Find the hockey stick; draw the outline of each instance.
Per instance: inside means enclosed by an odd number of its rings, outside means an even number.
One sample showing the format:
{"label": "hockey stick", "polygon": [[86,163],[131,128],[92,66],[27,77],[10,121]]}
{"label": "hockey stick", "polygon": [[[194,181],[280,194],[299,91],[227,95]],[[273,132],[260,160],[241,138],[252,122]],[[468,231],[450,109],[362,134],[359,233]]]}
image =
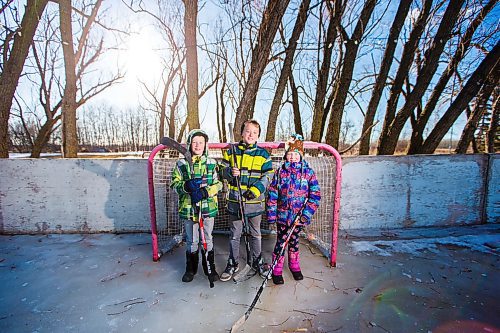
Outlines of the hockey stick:
{"label": "hockey stick", "polygon": [[208,256],[207,245],[204,233],[204,223],[202,214],[201,209],[201,205],[200,203],[199,216],[199,224],[201,235],[203,245],[202,256],[202,265],[203,267],[206,271],[210,286],[210,288],[214,288],[214,281],[212,277],[211,276],[211,269],[210,265],[208,261]]}
{"label": "hockey stick", "polygon": [[192,156],[189,150],[186,146],[181,144],[175,140],[169,137],[163,137],[160,143],[170,148],[175,150],[184,156],[188,162],[188,163],[190,167],[190,172],[193,168],[191,167],[193,166],[192,161]]}
{"label": "hockey stick", "polygon": [[[194,174],[194,169],[192,159],[192,155],[188,148],[181,144],[175,140],[169,137],[163,137],[161,141],[162,144],[177,151],[184,156],[188,163],[190,175],[192,179]],[[204,227],[203,225],[201,203],[198,208],[199,214],[199,229],[201,236],[203,247],[205,251],[202,251],[202,266],[206,266],[209,270],[207,260],[208,252],[206,251],[207,247],[206,241],[204,233]],[[209,278],[210,287],[213,288],[213,281]]]}
{"label": "hockey stick", "polygon": [[290,239],[293,232],[297,226],[302,212],[307,204],[308,199],[306,198],[301,208],[295,217],[292,225],[288,231],[287,236],[280,250],[279,255],[275,257],[274,261],[272,263],[271,267],[266,276],[258,291],[249,308],[242,317],[241,317],[235,322],[231,328],[230,332],[235,332],[242,325],[243,325],[250,315],[256,304],[267,283],[269,277],[272,272],[277,264],[279,260],[283,255],[285,249]]}
{"label": "hockey stick", "polygon": [[[232,279],[236,282],[238,282],[244,278],[248,273],[251,269],[251,254],[249,242],[248,237],[249,230],[248,229],[248,221],[245,212],[242,193],[241,187],[240,176],[236,176],[236,184],[238,189],[239,195],[238,199],[240,210],[240,214],[242,218],[243,227],[244,239],[246,250],[247,259],[245,267],[241,271],[237,272],[237,276]],[[232,151],[233,167],[238,167],[236,154],[236,150],[233,144],[231,148]]]}

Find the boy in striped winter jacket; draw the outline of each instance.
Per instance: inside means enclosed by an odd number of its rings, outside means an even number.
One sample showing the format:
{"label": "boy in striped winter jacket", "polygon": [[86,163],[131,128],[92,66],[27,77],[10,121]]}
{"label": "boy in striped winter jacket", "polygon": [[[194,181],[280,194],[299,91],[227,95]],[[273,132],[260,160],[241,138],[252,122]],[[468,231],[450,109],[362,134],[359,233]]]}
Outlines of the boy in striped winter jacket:
{"label": "boy in striped winter jacket", "polygon": [[[273,261],[280,254],[286,240],[288,232],[294,223],[296,216],[300,214],[298,226],[292,232],[288,245],[288,265],[295,280],[302,280],[303,276],[300,269],[299,236],[302,227],[310,224],[312,217],[319,205],[321,197],[320,188],[314,171],[304,159],[303,137],[295,133],[287,143],[284,162],[276,172],[268,189],[267,210],[267,223],[276,223],[277,240],[273,252]],[[285,258],[281,256],[278,260],[272,272],[272,277],[274,284],[283,284],[282,270]]]}
{"label": "boy in striped winter jacket", "polygon": [[[273,170],[270,155],[265,149],[258,147],[256,143],[261,131],[259,123],[254,120],[245,121],[241,128],[242,141],[223,152],[223,158],[221,162],[221,170],[222,178],[227,179],[229,185],[228,206],[230,233],[230,252],[226,268],[220,277],[220,281],[229,281],[239,269],[238,265],[240,242],[243,229],[243,218],[240,212],[239,200],[243,201],[246,219],[249,225],[250,237],[251,258],[252,268],[263,277],[267,276],[269,265],[265,263],[261,251],[261,236],[260,225],[265,206],[266,189],[271,181]],[[239,176],[243,199],[240,197],[236,180]]]}
{"label": "boy in striped winter jacket", "polygon": [[[190,282],[197,272],[199,260],[200,232],[199,220],[200,208],[204,226],[203,232],[207,245],[207,252],[202,248],[202,254],[206,261],[202,261],[204,272],[212,282],[219,278],[215,268],[212,232],[214,225],[214,219],[218,212],[217,193],[223,188],[218,176],[218,165],[215,159],[208,157],[208,135],[200,129],[196,129],[189,132],[187,144],[192,156],[192,170],[188,161],[184,158],[178,160],[172,174],[172,180],[171,187],[175,189],[179,197],[179,219],[184,225],[186,236],[186,271],[182,278],[182,282]],[[208,270],[207,263],[210,269]]]}

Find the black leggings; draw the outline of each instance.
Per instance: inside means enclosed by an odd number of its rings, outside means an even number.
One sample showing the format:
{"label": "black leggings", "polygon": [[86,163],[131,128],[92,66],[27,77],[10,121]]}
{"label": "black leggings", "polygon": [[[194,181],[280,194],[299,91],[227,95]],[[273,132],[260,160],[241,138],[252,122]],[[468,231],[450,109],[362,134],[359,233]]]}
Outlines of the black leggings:
{"label": "black leggings", "polygon": [[[283,225],[285,224],[276,223],[277,227],[276,226],[277,232],[277,238],[273,253],[278,256],[283,245],[286,240],[287,234],[291,226]],[[299,234],[303,226],[297,226],[292,233],[292,234],[288,243],[288,250],[292,252],[299,252]]]}

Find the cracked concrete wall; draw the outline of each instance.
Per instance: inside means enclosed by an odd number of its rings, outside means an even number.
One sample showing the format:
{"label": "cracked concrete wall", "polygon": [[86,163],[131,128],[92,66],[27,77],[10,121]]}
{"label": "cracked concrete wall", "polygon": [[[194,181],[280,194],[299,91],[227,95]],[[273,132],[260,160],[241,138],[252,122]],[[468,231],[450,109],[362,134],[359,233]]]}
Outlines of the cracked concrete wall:
{"label": "cracked concrete wall", "polygon": [[149,231],[149,204],[147,180],[146,160],[133,159],[3,159],[0,162],[0,232],[7,233],[93,232],[136,231]]}
{"label": "cracked concrete wall", "polygon": [[343,172],[341,210],[341,228],[347,229],[356,228],[392,228],[463,225],[500,222],[500,214],[499,203],[500,199],[498,175],[500,168],[498,155],[418,155],[413,156],[385,156],[349,157],[343,159]]}
{"label": "cracked concrete wall", "polygon": [[[343,170],[340,225],[340,229],[377,228],[391,228],[462,225],[500,222],[500,155],[447,155],[347,157],[343,159]],[[0,233],[107,232],[126,232],[149,231],[149,203],[147,183],[146,159],[0,159]]]}

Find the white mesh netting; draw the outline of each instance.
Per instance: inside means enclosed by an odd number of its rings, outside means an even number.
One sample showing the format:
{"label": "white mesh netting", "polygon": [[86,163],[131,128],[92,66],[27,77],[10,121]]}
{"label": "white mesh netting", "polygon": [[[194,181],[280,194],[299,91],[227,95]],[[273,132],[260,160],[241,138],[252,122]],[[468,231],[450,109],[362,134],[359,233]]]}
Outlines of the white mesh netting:
{"label": "white mesh netting", "polygon": [[[178,214],[178,197],[176,191],[170,188],[172,171],[178,158],[183,156],[176,151],[166,148],[158,151],[154,156],[150,157],[152,176],[149,181],[150,189],[154,195],[154,203],[151,207],[153,216],[155,216],[156,222],[152,221],[153,242],[157,242],[158,257],[170,250],[177,244],[182,242],[183,226],[179,221]],[[334,214],[336,209],[335,204],[335,196],[336,188],[340,185],[336,182],[338,171],[336,167],[337,159],[331,153],[314,148],[309,148],[306,144],[305,158],[316,173],[320,186],[322,196],[320,205],[313,218],[311,225],[306,228],[303,234],[310,241],[320,248],[324,255],[330,258],[332,245],[332,229],[334,225]],[[226,209],[226,184],[224,184],[223,189],[218,195],[219,205],[219,212],[215,220],[214,233],[229,232],[228,215]],[[277,169],[282,162],[284,148],[268,149],[271,154],[274,168]],[[209,155],[219,161],[222,156],[221,148],[209,148]],[[269,231],[269,227],[264,214],[261,226],[263,233]],[[265,144],[258,144],[264,147]],[[153,233],[156,228],[156,235]],[[155,243],[152,248],[155,249]]]}

